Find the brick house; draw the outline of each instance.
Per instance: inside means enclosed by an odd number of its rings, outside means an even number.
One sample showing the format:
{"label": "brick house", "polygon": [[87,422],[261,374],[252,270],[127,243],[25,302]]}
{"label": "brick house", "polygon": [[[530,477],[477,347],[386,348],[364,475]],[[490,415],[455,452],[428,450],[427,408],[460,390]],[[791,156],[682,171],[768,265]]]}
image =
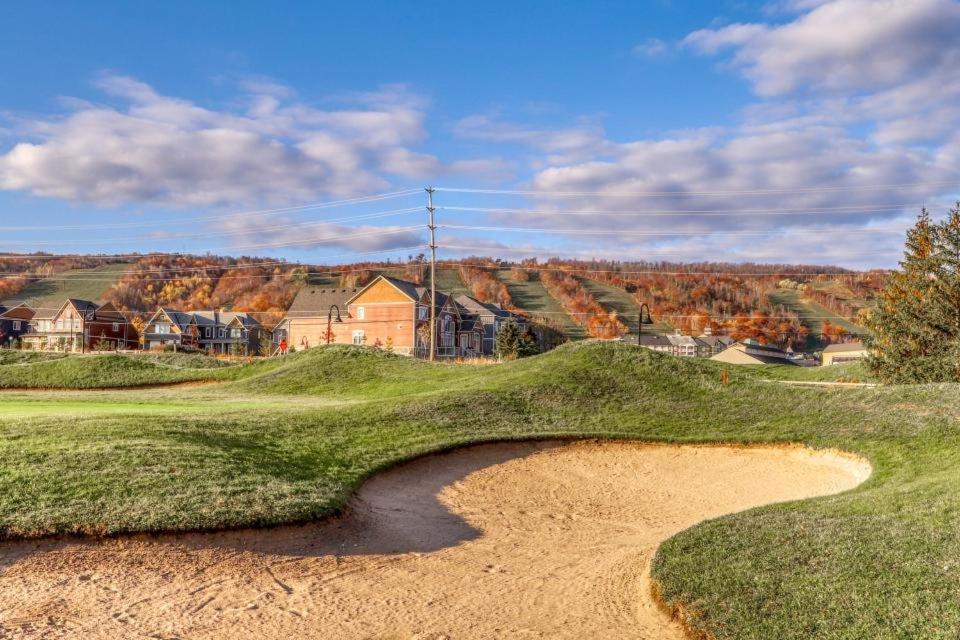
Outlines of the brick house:
{"label": "brick house", "polygon": [[19,341],[21,336],[29,331],[31,321],[35,315],[35,311],[25,304],[20,304],[5,310],[0,306],[0,347],[9,348],[15,346]]}
{"label": "brick house", "polygon": [[[331,343],[389,347],[396,353],[424,358],[429,356],[430,291],[428,287],[382,274],[360,289],[306,287],[300,292],[276,331],[277,335],[286,338],[290,346],[300,349]],[[454,297],[438,291],[436,298],[436,345],[438,358],[473,357],[484,355],[484,323]]]}
{"label": "brick house", "polygon": [[30,323],[30,330],[20,336],[24,346],[38,350],[76,352],[90,351],[101,348],[111,349],[132,349],[137,347],[139,342],[136,330],[126,317],[111,302],[100,305],[92,301],[70,298],[57,311],[47,314],[36,313]]}

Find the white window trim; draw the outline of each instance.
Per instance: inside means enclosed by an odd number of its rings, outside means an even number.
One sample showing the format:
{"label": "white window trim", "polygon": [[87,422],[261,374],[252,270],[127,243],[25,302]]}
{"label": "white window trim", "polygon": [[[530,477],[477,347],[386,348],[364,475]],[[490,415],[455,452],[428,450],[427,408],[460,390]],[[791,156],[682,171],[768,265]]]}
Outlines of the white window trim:
{"label": "white window trim", "polygon": [[357,345],[363,345],[365,336],[364,330],[352,330],[352,344]]}
{"label": "white window trim", "polygon": [[365,307],[363,306],[358,306],[357,309],[357,319],[360,320],[365,320]]}
{"label": "white window trim", "polygon": [[117,332],[119,332],[119,323],[117,322],[113,322],[112,325],[112,331],[116,333]]}

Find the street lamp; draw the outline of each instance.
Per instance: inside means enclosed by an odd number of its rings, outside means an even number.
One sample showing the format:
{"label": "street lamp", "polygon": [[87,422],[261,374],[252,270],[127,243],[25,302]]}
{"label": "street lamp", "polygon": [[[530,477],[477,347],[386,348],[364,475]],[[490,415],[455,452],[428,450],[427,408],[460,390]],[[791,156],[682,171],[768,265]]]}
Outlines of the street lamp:
{"label": "street lamp", "polygon": [[326,336],[326,344],[330,344],[332,340],[332,319],[334,310],[336,310],[336,322],[343,323],[340,315],[340,311],[337,305],[331,305],[331,306],[328,312],[328,322]]}
{"label": "street lamp", "polygon": [[[650,309],[647,303],[643,303],[640,307],[640,311],[638,319],[638,346],[641,346],[641,342],[642,328],[644,324],[654,324],[650,313]],[[644,310],[646,314],[644,317]]]}

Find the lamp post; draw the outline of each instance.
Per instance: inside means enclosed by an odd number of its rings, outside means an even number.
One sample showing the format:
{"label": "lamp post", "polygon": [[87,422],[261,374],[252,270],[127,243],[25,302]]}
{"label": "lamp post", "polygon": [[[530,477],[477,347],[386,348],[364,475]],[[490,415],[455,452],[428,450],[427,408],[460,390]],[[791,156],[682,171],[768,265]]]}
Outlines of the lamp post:
{"label": "lamp post", "polygon": [[[641,346],[641,342],[642,328],[644,324],[654,324],[650,313],[650,309],[647,303],[642,303],[640,307],[640,311],[638,319],[638,346]],[[644,316],[644,311],[646,312],[646,316]]]}
{"label": "lamp post", "polygon": [[332,319],[334,310],[336,310],[336,322],[343,323],[340,315],[340,311],[337,305],[331,305],[331,306],[328,312],[328,322],[326,336],[326,344],[330,344],[332,340]]}

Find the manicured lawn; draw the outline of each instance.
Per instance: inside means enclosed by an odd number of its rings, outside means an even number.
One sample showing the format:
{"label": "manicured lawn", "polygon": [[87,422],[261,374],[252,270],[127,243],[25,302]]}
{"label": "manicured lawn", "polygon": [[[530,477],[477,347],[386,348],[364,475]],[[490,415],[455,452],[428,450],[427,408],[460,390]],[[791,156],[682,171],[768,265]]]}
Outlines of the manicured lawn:
{"label": "manicured lawn", "polygon": [[[714,638],[954,638],[960,622],[960,432],[960,385],[939,385],[843,389],[792,387],[766,379],[787,376],[780,370],[756,369],[671,357],[617,343],[580,342],[528,360],[487,367],[432,365],[360,348],[340,346],[319,348],[278,360],[202,371],[223,384],[178,388],[77,392],[6,392],[0,399],[19,409],[0,416],[0,528],[8,537],[49,533],[184,530],[304,521],[336,512],[362,480],[383,467],[426,452],[481,440],[554,437],[606,437],[681,442],[795,442],[856,452],[871,459],[875,474],[856,490],[839,495],[761,508],[697,525],[667,541],[655,559],[653,574],[668,604],[682,606],[692,628]],[[63,367],[70,371],[59,376],[48,370],[48,380],[76,381],[75,357],[58,361],[0,368]],[[141,361],[133,375],[139,380],[169,376],[163,365]],[[121,378],[127,364],[118,365],[105,379]],[[729,370],[729,386],[720,385],[721,368]],[[197,368],[174,370],[197,376]]]}

